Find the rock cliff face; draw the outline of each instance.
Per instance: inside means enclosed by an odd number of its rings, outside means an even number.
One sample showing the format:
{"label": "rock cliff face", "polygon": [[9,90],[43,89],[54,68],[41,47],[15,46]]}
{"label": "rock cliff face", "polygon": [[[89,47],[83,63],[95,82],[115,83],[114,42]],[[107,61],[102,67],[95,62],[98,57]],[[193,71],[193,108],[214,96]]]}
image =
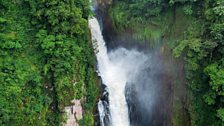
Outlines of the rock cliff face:
{"label": "rock cliff face", "polygon": [[79,100],[74,100],[72,101],[73,105],[71,106],[69,106],[65,107],[66,116],[67,120],[65,124],[63,125],[66,126],[79,126],[77,122],[78,120],[82,119],[82,113],[83,109],[82,111],[81,101]]}

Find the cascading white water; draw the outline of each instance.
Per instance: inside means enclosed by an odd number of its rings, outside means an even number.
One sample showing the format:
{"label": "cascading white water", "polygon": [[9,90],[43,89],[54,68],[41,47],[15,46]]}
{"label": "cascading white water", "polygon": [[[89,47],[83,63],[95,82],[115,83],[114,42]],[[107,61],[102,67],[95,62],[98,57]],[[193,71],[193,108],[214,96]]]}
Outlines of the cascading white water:
{"label": "cascading white water", "polygon": [[[109,109],[111,117],[110,118],[110,125],[113,126],[130,126],[130,124],[128,112],[128,108],[125,96],[125,87],[128,81],[130,80],[138,73],[139,69],[144,69],[140,67],[147,62],[147,58],[144,54],[139,52],[136,50],[129,50],[122,48],[117,49],[108,53],[105,44],[100,28],[100,26],[96,18],[93,18],[89,20],[89,27],[91,31],[93,44],[97,58],[98,64],[98,72],[102,79],[102,81],[107,87],[109,95],[108,97],[109,101]],[[103,119],[105,115],[103,106],[102,101],[99,101],[98,106],[100,116],[101,126],[103,126]]]}
{"label": "cascading white water", "polygon": [[104,110],[105,112],[103,103],[100,99],[98,103],[98,108],[99,114],[101,118],[100,117],[100,122],[101,126],[104,126],[104,120],[103,120],[105,116],[106,116]]}

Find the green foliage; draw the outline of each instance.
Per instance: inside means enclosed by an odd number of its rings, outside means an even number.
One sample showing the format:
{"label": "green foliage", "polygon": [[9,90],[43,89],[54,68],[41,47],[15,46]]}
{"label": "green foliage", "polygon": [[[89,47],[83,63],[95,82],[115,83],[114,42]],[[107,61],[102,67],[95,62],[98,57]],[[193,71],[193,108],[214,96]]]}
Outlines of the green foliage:
{"label": "green foliage", "polygon": [[217,115],[223,122],[224,120],[224,109],[222,108],[218,110],[217,111]]}
{"label": "green foliage", "polygon": [[[85,91],[88,92],[92,88],[87,88],[89,84],[97,90],[97,86],[95,81],[87,81],[90,76],[92,77],[96,74],[93,72],[89,73],[86,71],[93,71],[94,67],[92,48],[89,39],[89,34],[87,20],[90,13],[89,2],[88,0],[72,0],[68,1],[54,0],[44,0],[40,1],[34,0],[22,0],[10,1],[0,0],[0,93],[0,125],[5,126],[39,126],[48,125],[57,126],[62,124],[62,114],[66,105],[71,105],[70,101],[75,98],[82,98],[86,96]],[[92,96],[94,100],[90,100],[90,105],[95,103],[96,94]],[[81,82],[79,87],[74,86],[74,83],[78,83]],[[85,110],[91,113],[93,108],[87,109]],[[87,105],[89,101],[86,101]]]}
{"label": "green foliage", "polygon": [[[133,25],[132,23],[135,22],[141,22],[152,17],[154,17],[160,14],[161,12],[165,7],[164,5],[166,5],[164,0],[144,0],[140,2],[138,1],[118,0],[120,1],[115,1],[113,5],[111,6],[110,11],[110,15],[113,19],[114,26],[120,31],[121,29],[129,27]],[[151,9],[148,9],[149,8]]]}
{"label": "green foliage", "polygon": [[185,13],[185,14],[190,15],[194,14],[193,13],[192,6],[188,5],[187,5],[183,7],[183,9]]}
{"label": "green foliage", "polygon": [[[151,16],[155,16],[160,14],[160,12],[164,9],[166,4],[165,5],[166,1],[164,0],[142,0],[141,2],[134,0],[136,1],[120,0],[119,3],[120,1],[125,2],[126,6],[128,4],[127,8],[126,8],[128,12],[131,17],[140,16],[140,15],[145,17],[147,18]],[[149,8],[151,9],[148,9]]]}
{"label": "green foliage", "polygon": [[210,80],[209,83],[210,81],[210,85],[212,89],[213,90],[215,91],[217,95],[219,95],[223,96],[224,94],[224,69],[216,63],[214,64],[212,64],[206,67],[204,71],[205,71],[205,73],[209,76]]}
{"label": "green foliage", "polygon": [[86,117],[85,115],[83,119],[79,121],[79,125],[82,126],[93,126],[94,125],[94,121],[92,113],[88,113],[87,115],[86,113]]}
{"label": "green foliage", "polygon": [[[181,38],[184,31],[190,24],[195,19],[190,16],[193,15],[194,10],[192,8],[194,7],[190,4],[192,1],[179,2],[177,1],[175,5],[169,5],[168,1],[162,1],[164,0],[156,1],[145,0],[144,2],[148,3],[141,6],[146,6],[148,7],[142,9],[144,10],[139,12],[139,14],[133,15],[135,14],[131,12],[137,12],[139,8],[141,11],[142,7],[139,5],[143,3],[137,1],[128,1],[122,0],[120,1],[115,1],[109,9],[109,14],[112,19],[113,25],[115,29],[116,32],[120,34],[132,34],[133,38],[139,41],[144,42],[148,44],[152,47],[154,47],[158,45],[161,41],[163,39],[166,41],[175,41],[180,38]],[[162,9],[156,13],[153,10],[155,7],[150,8],[147,6],[155,3],[158,3],[155,6]],[[136,8],[132,8],[132,4],[136,4]],[[180,6],[176,6],[176,4],[181,4]],[[186,5],[182,5],[182,4],[186,2]],[[151,12],[155,14],[149,14],[151,13]],[[147,11],[151,11],[150,13]]]}
{"label": "green foliage", "polygon": [[[30,31],[32,35],[33,30],[30,25],[26,21],[30,19],[27,17],[28,13],[28,9],[22,9],[22,3],[19,2],[12,4],[6,1],[1,1],[0,7],[2,6],[0,14],[1,19],[0,20],[0,53],[0,92],[0,125],[5,125],[9,126],[18,125],[46,125],[45,117],[49,111],[48,107],[50,104],[51,99],[44,93],[44,87],[40,68],[39,64],[38,57],[30,57],[30,54],[26,52],[26,49],[31,42],[32,37],[26,34]],[[31,48],[30,53],[35,52],[34,47],[29,47]]]}
{"label": "green foliage", "polygon": [[[204,2],[206,8],[200,8],[201,10],[199,22],[194,25],[188,28],[183,39],[179,41],[177,46],[173,49],[174,56],[178,57],[182,55],[185,57],[186,65],[185,64],[186,71],[186,75],[189,84],[192,90],[194,99],[192,99],[191,118],[193,125],[210,125],[215,126],[220,125],[224,125],[224,122],[222,117],[223,97],[224,93],[223,92],[224,87],[223,86],[224,82],[223,77],[224,77],[223,64],[223,36],[224,30],[222,25],[223,19],[221,8],[223,7],[223,2],[216,0],[209,0]],[[209,112],[210,118],[205,117]],[[203,100],[199,102],[198,98]]]}

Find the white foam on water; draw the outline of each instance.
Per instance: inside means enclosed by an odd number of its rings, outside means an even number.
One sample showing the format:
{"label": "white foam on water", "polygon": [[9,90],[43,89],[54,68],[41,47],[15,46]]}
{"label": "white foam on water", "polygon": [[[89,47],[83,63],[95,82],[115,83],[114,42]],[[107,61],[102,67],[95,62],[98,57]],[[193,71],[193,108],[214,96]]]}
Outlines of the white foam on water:
{"label": "white foam on water", "polygon": [[[94,47],[97,58],[98,66],[98,72],[102,79],[102,82],[107,86],[109,95],[108,97],[109,101],[109,109],[111,117],[110,118],[110,122],[111,126],[130,126],[129,116],[128,112],[128,108],[125,96],[125,87],[128,81],[134,77],[138,70],[147,62],[147,58],[144,54],[144,53],[139,52],[136,50],[128,50],[124,48],[119,48],[114,50],[109,53],[107,51],[100,27],[100,26],[96,18],[93,18],[89,20],[89,27],[91,31],[93,46]],[[98,109],[100,110],[101,126],[104,126],[102,117],[106,114],[102,112],[103,108],[102,107],[104,106],[100,103],[98,103]]]}

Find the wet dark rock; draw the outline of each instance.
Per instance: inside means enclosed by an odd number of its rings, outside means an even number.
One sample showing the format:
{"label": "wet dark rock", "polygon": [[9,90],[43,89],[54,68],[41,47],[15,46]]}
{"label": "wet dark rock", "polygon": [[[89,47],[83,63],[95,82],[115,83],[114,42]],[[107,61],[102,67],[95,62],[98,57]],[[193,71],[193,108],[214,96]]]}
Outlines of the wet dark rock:
{"label": "wet dark rock", "polygon": [[[105,84],[104,85],[100,76],[98,76],[100,84],[99,83],[100,87],[100,95],[99,100],[101,100],[104,108],[105,116],[103,119],[104,120],[104,124],[105,126],[109,126],[110,120],[110,116],[109,105],[109,101],[108,97],[109,93],[107,91],[107,86]],[[94,124],[94,126],[100,126],[100,119],[99,110],[97,109],[94,115],[95,115]],[[96,108],[98,108],[98,104],[97,103]]]}

